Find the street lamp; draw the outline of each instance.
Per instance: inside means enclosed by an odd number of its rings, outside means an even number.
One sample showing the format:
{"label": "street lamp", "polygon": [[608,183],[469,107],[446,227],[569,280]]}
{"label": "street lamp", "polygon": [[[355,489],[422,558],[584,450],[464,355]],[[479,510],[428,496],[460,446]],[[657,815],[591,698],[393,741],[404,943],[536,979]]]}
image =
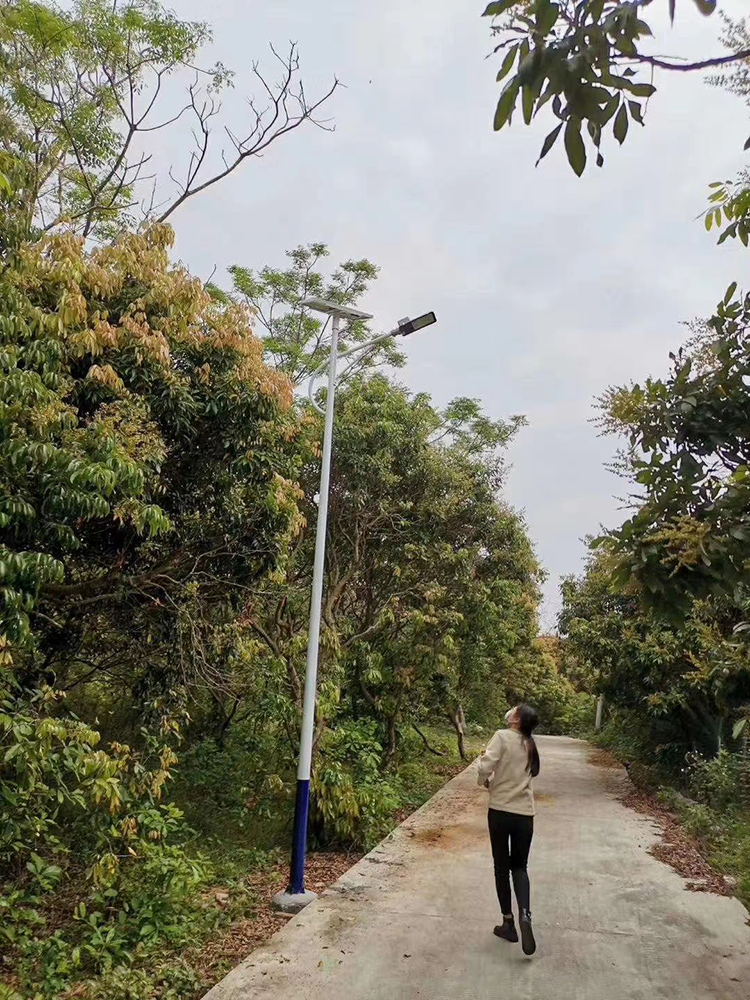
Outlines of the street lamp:
{"label": "street lamp", "polygon": [[[274,898],[276,908],[289,913],[297,913],[316,897],[315,893],[304,890],[304,878],[315,711],[320,630],[322,605],[335,391],[338,359],[364,352],[393,337],[406,336],[436,322],[435,312],[426,313],[414,320],[405,317],[391,332],[354,346],[338,355],[340,321],[366,320],[372,318],[370,314],[318,298],[309,298],[301,301],[302,306],[328,315],[333,319],[330,356],[312,375],[309,381],[308,395],[312,403],[324,416],[324,432],[312,585],[300,745],[296,791],[290,877],[288,889]],[[327,367],[328,371],[328,390],[324,409],[319,408],[313,398],[314,382]]]}

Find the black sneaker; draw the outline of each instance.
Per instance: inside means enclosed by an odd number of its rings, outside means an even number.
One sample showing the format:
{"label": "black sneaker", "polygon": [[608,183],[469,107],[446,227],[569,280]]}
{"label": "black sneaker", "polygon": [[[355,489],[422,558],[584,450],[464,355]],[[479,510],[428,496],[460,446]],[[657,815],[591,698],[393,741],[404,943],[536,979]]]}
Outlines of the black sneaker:
{"label": "black sneaker", "polygon": [[530,911],[522,911],[520,915],[520,924],[522,948],[525,955],[532,955],[536,950],[536,944],[532,928],[531,915]]}
{"label": "black sneaker", "polygon": [[519,940],[514,921],[512,920],[504,920],[502,924],[495,927],[493,932],[496,936],[512,943],[517,943]]}

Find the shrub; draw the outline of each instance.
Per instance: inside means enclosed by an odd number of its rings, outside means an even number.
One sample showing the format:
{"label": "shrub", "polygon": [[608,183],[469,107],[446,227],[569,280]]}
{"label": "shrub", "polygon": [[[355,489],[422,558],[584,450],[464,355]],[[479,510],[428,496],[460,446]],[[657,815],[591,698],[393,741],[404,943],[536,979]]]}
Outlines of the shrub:
{"label": "shrub", "polygon": [[319,840],[327,843],[336,842],[352,844],[364,848],[372,848],[389,830],[399,802],[393,784],[382,775],[383,749],[377,735],[376,722],[348,720],[326,733],[319,747],[319,757],[313,776],[313,825]]}
{"label": "shrub", "polygon": [[650,775],[649,784],[656,785],[672,782],[684,772],[684,748],[668,724],[657,718],[625,709],[616,709],[611,712],[605,728],[593,738],[596,744],[610,751],[619,761],[642,764],[641,770],[647,769]]}
{"label": "shrub", "polygon": [[750,789],[750,758],[744,753],[731,753],[723,748],[714,758],[707,758],[697,754],[692,754],[687,757],[688,771],[688,786],[693,797],[711,808],[719,811],[734,812],[750,805],[749,797]]}

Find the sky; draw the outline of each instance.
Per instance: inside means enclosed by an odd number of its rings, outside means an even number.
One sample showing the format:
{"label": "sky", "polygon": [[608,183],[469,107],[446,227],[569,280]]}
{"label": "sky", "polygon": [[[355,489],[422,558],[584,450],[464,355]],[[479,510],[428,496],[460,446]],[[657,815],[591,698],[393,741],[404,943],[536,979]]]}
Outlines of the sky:
{"label": "sky", "polygon": [[[609,137],[604,169],[589,168],[579,180],[568,168],[561,143],[536,170],[534,164],[551,120],[492,133],[492,116],[500,88],[488,22],[479,16],[483,5],[457,0],[358,0],[212,0],[172,0],[180,17],[211,20],[215,37],[202,62],[220,60],[235,71],[234,89],[225,95],[221,119],[240,133],[256,60],[274,76],[268,45],[298,41],[306,90],[311,97],[328,86],[334,74],[345,84],[327,106],[336,132],[302,128],[219,184],[190,201],[171,219],[177,231],[177,254],[196,275],[228,286],[227,266],[284,266],[286,249],[316,240],[330,245],[332,261],[366,257],[381,267],[380,277],[360,306],[375,315],[375,330],[388,330],[400,317],[435,310],[439,324],[405,342],[409,360],[399,378],[414,391],[427,391],[439,405],[461,395],[480,399],[493,419],[522,412],[530,422],[510,447],[505,497],[523,514],[539,558],[548,574],[541,617],[543,628],[554,628],[560,576],[581,571],[586,553],[584,537],[621,521],[623,484],[604,468],[617,442],[599,437],[593,424],[595,398],[609,386],[666,372],[669,354],[687,337],[682,321],[710,314],[730,281],[742,275],[734,242],[718,247],[699,219],[709,181],[733,177],[746,160],[742,148],[750,129],[750,115],[744,103],[691,74],[659,74],[645,129],[633,127],[622,149]],[[717,18],[706,19],[682,0],[674,30],[661,20],[653,52],[699,57],[722,54]],[[184,164],[184,137],[176,134],[159,154]],[[726,1],[723,10],[736,13],[743,3]]]}

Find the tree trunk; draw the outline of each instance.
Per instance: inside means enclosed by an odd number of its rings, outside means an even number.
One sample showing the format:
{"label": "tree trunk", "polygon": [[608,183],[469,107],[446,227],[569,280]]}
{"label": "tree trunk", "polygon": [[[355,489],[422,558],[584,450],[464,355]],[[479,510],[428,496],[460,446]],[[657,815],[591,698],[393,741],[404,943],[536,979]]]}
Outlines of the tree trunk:
{"label": "tree trunk", "polygon": [[604,695],[600,694],[597,701],[595,724],[595,731],[600,731],[602,727],[603,717],[603,713],[605,701]]}
{"label": "tree trunk", "polygon": [[464,712],[461,704],[458,704],[455,710],[448,710],[448,716],[456,733],[459,754],[462,760],[466,760],[467,758],[465,743],[465,721]]}
{"label": "tree trunk", "polygon": [[218,711],[218,715],[216,735],[216,741],[219,748],[224,749],[226,737],[229,729],[233,721],[241,701],[240,697],[236,697],[230,712],[225,712],[223,704],[216,698],[216,703]]}
{"label": "tree trunk", "polygon": [[388,721],[388,745],[384,761],[385,768],[389,768],[395,757],[397,748],[397,731],[396,716],[392,716]]}

